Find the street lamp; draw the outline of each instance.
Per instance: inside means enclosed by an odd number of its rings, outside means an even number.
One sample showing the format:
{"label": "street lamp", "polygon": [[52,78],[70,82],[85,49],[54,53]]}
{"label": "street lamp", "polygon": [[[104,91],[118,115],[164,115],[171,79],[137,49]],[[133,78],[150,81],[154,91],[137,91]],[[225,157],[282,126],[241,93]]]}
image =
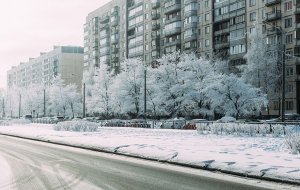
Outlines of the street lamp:
{"label": "street lamp", "polygon": [[86,85],[87,84],[83,83],[83,118],[87,117],[86,116],[85,110],[86,106],[85,95],[85,91]]}
{"label": "street lamp", "polygon": [[146,111],[147,107],[146,98],[147,94],[146,96],[147,83],[146,85],[147,70],[146,64],[144,61],[144,118],[146,121]]}

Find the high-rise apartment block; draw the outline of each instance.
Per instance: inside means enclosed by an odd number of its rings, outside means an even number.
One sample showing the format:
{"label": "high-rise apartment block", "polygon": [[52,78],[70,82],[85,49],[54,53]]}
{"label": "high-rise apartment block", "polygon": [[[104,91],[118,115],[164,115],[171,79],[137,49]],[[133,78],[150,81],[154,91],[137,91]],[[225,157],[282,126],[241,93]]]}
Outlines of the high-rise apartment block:
{"label": "high-rise apartment block", "polygon": [[[209,57],[213,55],[229,60],[232,69],[236,65],[246,64],[244,57],[249,46],[249,34],[255,30],[255,25],[259,25],[262,29],[260,34],[265,36],[268,44],[281,47],[285,43],[285,49],[286,55],[286,112],[300,112],[300,65],[297,57],[300,57],[300,7],[300,0],[228,0],[113,0],[94,11],[87,16],[86,23],[84,27],[84,62],[86,69],[95,67],[103,63],[109,64],[113,70],[118,71],[121,62],[127,58],[139,57],[149,64],[155,64],[156,59],[167,53],[177,50],[184,52],[194,52],[200,56]],[[271,114],[276,115],[279,111],[280,100],[270,100]]]}
{"label": "high-rise apartment block", "polygon": [[79,90],[81,88],[83,71],[83,47],[63,46],[54,46],[54,49],[52,51],[45,53],[40,53],[40,56],[36,58],[30,58],[28,62],[21,63],[17,66],[12,67],[7,73],[7,85],[8,89],[14,86],[26,87],[32,84],[40,84],[49,85],[52,79],[56,76],[60,76],[65,84],[76,84]]}

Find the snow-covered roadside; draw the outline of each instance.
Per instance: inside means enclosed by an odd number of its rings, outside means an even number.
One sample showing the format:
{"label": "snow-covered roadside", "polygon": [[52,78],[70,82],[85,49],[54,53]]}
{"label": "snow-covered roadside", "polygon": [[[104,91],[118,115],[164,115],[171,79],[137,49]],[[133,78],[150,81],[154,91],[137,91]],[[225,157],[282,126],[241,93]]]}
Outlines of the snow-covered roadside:
{"label": "snow-covered roadside", "polygon": [[142,157],[169,161],[224,170],[265,177],[300,182],[300,155],[291,154],[285,145],[285,139],[279,137],[275,138],[271,137],[244,137],[228,136],[206,135],[200,135],[195,131],[171,130],[154,129],[112,128],[101,128],[96,132],[70,132],[54,131],[51,125],[34,124],[30,125],[0,126],[0,133],[15,135],[67,144],[92,148],[121,153],[134,155]]}
{"label": "snow-covered roadside", "polygon": [[9,185],[10,183],[11,178],[12,174],[11,176],[11,171],[10,167],[5,159],[0,155],[0,166],[1,170],[0,179],[0,188],[1,190],[10,189]]}

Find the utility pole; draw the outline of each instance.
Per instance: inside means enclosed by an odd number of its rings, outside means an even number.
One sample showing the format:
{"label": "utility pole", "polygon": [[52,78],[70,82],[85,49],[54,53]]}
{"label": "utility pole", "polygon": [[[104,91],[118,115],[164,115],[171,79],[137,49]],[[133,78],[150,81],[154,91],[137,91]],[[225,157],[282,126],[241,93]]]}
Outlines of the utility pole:
{"label": "utility pole", "polygon": [[21,117],[21,94],[19,94],[19,120]]}
{"label": "utility pole", "polygon": [[44,102],[44,109],[43,107],[44,111],[43,109],[44,113],[44,117],[46,117],[46,91],[44,87],[43,93],[44,92],[43,96]]}
{"label": "utility pole", "polygon": [[5,101],[3,97],[2,102],[2,110],[3,114],[2,112],[2,118],[6,117],[5,116]]}
{"label": "utility pole", "polygon": [[86,87],[84,82],[83,84],[83,117],[84,119],[86,115],[85,111],[86,107],[85,109],[86,106],[85,103],[86,105],[85,100],[85,89]]}
{"label": "utility pole", "polygon": [[145,64],[144,71],[144,118],[146,121],[146,111],[147,107],[146,100],[146,92],[147,86],[146,85],[146,81],[147,73],[146,66]]}

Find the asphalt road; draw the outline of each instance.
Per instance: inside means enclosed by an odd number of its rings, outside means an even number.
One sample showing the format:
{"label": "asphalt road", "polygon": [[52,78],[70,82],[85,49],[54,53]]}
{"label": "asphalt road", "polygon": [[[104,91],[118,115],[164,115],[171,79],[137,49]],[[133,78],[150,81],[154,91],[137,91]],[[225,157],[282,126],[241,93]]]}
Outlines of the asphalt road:
{"label": "asphalt road", "polygon": [[188,168],[131,158],[68,147],[3,136],[0,135],[0,190],[35,190],[52,189],[56,190],[65,189],[91,190],[95,189],[112,190],[214,190],[261,190],[270,189],[275,190],[300,189],[300,187],[279,184],[242,178],[195,169]]}

